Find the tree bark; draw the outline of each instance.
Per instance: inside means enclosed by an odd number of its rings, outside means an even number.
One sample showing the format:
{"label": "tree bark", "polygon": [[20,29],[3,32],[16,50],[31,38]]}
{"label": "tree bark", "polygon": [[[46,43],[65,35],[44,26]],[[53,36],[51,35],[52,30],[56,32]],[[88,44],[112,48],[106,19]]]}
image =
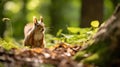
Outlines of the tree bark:
{"label": "tree bark", "polygon": [[82,18],[80,23],[80,27],[84,27],[82,28],[86,27],[90,27],[90,22],[94,20],[96,20],[100,21],[100,24],[103,20],[103,0],[82,0],[82,12],[81,10],[82,14],[81,18]]}
{"label": "tree bark", "polygon": [[[75,58],[75,59],[79,59],[83,61],[81,62],[89,63],[93,63],[98,66],[103,67],[120,67],[120,4],[119,4],[116,9],[112,16],[101,26],[96,34],[93,39],[94,39],[94,40],[93,44],[88,47],[85,49],[79,52],[78,53]],[[90,56],[86,57],[83,57],[83,55],[85,55],[86,54]],[[81,54],[82,51],[82,55]]]}
{"label": "tree bark", "polygon": [[[97,47],[97,44],[101,43],[105,43],[103,44],[107,47],[105,47],[107,50],[104,55],[100,54],[102,55],[100,56],[103,60],[103,57],[106,61],[107,62],[104,62],[108,64],[106,65],[110,67],[111,66],[115,67],[113,66],[117,67],[120,66],[120,51],[119,53],[120,49],[120,40],[119,42],[120,38],[120,4],[119,4],[116,9],[112,16],[108,19],[104,25],[100,27],[97,33],[94,37],[95,40],[94,45],[95,43]],[[109,59],[104,58],[103,56],[105,56],[109,57]],[[107,53],[108,52],[110,53]]]}

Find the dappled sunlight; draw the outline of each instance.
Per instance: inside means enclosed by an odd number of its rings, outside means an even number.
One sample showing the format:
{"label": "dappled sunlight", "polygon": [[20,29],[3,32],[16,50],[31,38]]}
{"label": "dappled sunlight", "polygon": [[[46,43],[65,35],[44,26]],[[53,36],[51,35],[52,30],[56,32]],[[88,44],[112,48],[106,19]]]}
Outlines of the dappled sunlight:
{"label": "dappled sunlight", "polygon": [[27,9],[29,10],[33,10],[37,8],[41,2],[39,1],[41,0],[30,0],[27,5]]}
{"label": "dappled sunlight", "polygon": [[12,11],[10,12],[16,13],[20,11],[21,7],[20,8],[21,4],[19,2],[15,3],[17,2],[10,1],[8,2],[4,5],[4,9],[7,11]]}
{"label": "dappled sunlight", "polygon": [[[120,65],[120,46],[119,48],[120,41],[119,43],[120,37],[120,4],[120,0],[66,0],[1,0],[0,17],[0,67],[115,67],[119,67]],[[115,10],[114,12],[112,11]]]}

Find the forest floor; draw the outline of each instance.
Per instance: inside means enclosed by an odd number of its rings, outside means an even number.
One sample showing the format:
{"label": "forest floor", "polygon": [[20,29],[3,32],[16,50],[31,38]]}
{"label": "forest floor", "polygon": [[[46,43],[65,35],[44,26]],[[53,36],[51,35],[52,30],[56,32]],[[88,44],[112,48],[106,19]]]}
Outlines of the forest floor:
{"label": "forest floor", "polygon": [[25,48],[21,49],[13,48],[9,50],[9,51],[1,47],[0,48],[0,67],[80,67],[78,63],[79,62],[77,62],[72,59],[72,55],[73,57],[76,53],[77,52],[81,49],[81,46],[71,46],[65,43],[60,43],[58,44],[52,48],[37,48],[23,49]]}

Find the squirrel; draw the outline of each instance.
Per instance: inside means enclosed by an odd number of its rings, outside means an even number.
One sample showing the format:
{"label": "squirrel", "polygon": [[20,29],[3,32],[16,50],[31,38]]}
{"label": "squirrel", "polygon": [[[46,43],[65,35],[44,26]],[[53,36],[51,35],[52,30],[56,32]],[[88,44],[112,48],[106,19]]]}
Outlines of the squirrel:
{"label": "squirrel", "polygon": [[40,16],[40,21],[38,21],[36,17],[33,17],[33,23],[27,23],[29,24],[25,25],[24,30],[24,37],[25,35],[24,42],[25,47],[26,46],[30,46],[32,48],[36,48],[41,47],[39,48],[44,48],[45,44],[44,35],[45,30],[45,26],[43,22],[43,18],[44,17]]}

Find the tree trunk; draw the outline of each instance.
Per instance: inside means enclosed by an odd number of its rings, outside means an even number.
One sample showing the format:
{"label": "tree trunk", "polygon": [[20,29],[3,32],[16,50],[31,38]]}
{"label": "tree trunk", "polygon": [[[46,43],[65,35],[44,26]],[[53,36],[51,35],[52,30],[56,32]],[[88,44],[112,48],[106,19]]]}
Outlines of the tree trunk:
{"label": "tree trunk", "polygon": [[[120,38],[120,4],[119,4],[116,9],[112,16],[109,18],[103,26],[101,26],[94,38],[95,39],[95,43],[93,44],[97,44],[96,45],[100,43],[105,43],[103,44],[107,47],[104,47],[107,49],[105,53],[103,55],[101,54],[100,58],[101,56],[101,58],[106,60],[106,63],[110,66],[108,67],[112,66],[110,67],[116,67],[120,66],[120,51],[119,53],[120,49],[120,40],[119,42]],[[106,56],[110,58],[107,59],[102,56]],[[110,53],[107,53],[108,52]]]}
{"label": "tree trunk", "polygon": [[[103,67],[120,67],[120,3],[117,8],[113,14],[104,24],[104,25],[101,26],[96,34],[93,39],[94,39],[94,41],[92,45],[83,50],[84,51],[80,51],[76,56],[75,59],[79,59],[83,61],[81,62],[89,63],[93,63],[98,66]],[[85,54],[89,55],[87,57],[83,57],[84,54],[85,56]],[[81,52],[82,52],[82,56],[81,53]]]}
{"label": "tree trunk", "polygon": [[80,23],[80,27],[90,27],[90,22],[94,20],[97,20],[101,22],[103,21],[103,0],[82,0],[82,14],[81,18],[82,18]]}

